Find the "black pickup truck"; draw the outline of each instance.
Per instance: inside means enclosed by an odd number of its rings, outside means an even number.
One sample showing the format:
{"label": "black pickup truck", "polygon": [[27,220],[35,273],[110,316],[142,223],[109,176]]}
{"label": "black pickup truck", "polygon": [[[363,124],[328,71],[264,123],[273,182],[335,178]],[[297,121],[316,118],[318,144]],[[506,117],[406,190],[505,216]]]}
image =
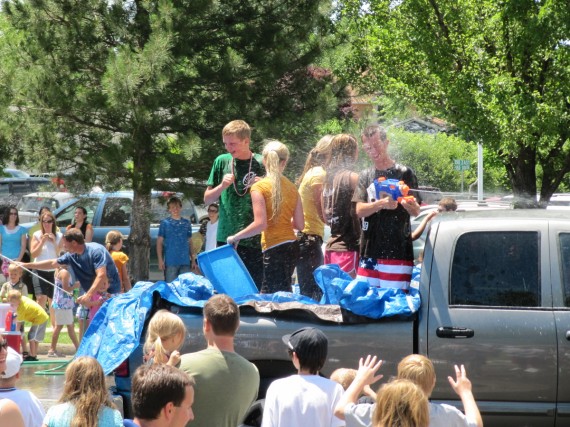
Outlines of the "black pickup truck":
{"label": "black pickup truck", "polygon": [[[292,366],[281,340],[281,336],[307,324],[322,328],[329,338],[329,353],[323,374],[328,375],[337,367],[357,367],[359,357],[374,353],[386,361],[381,370],[386,380],[396,373],[396,365],[403,356],[412,353],[426,354],[434,363],[438,379],[432,400],[462,406],[447,383],[446,377],[453,374],[453,364],[465,364],[486,426],[541,426],[560,427],[570,425],[570,212],[541,210],[523,211],[502,210],[440,215],[432,223],[426,242],[423,267],[420,279],[421,309],[409,320],[368,320],[351,316],[338,308],[338,320],[324,320],[317,315],[322,306],[308,306],[304,309],[272,310],[267,305],[257,310],[249,306],[241,307],[241,325],[236,338],[236,351],[257,365],[262,379],[260,399],[271,380],[292,373]],[[202,334],[202,314],[200,309],[174,306],[158,298],[155,302],[155,309],[165,306],[182,316],[190,334],[183,352],[200,350],[205,346]],[[142,361],[141,343],[116,375],[117,390],[129,401],[130,375]]]}

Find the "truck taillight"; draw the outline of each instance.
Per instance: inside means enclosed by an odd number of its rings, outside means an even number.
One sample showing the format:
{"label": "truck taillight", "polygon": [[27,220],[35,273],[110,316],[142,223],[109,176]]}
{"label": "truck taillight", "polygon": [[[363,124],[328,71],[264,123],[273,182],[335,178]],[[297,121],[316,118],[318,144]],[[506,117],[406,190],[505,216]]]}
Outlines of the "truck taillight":
{"label": "truck taillight", "polygon": [[116,377],[128,377],[129,375],[129,366],[128,359],[126,359],[116,368],[114,372]]}

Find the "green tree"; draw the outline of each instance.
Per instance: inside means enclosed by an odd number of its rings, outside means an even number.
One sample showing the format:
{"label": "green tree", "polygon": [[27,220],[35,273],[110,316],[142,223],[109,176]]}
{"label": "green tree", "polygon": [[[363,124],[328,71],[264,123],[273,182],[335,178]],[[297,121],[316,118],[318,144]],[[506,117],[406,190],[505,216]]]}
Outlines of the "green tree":
{"label": "green tree", "polygon": [[89,183],[99,176],[107,187],[127,186],[134,190],[133,225],[129,239],[132,269],[136,279],[148,278],[149,220],[150,192],[157,176],[206,176],[214,155],[222,152],[220,130],[229,119],[242,118],[259,128],[258,137],[288,129],[287,135],[270,134],[292,144],[303,144],[315,122],[330,117],[337,105],[329,103],[336,93],[331,77],[316,78],[309,67],[329,41],[331,28],[327,1],[226,0],[219,2],[208,0],[6,0],[2,2],[3,26],[0,41],[3,59],[0,71],[3,81],[0,99],[6,108],[0,124],[0,141],[14,148],[11,153],[16,159],[52,170],[69,169]]}
{"label": "green tree", "polygon": [[[469,184],[476,180],[477,154],[477,147],[454,135],[448,135],[444,133],[431,134],[408,132],[398,129],[393,129],[388,132],[391,143],[390,148],[394,158],[398,161],[413,168],[418,178],[419,185],[437,187],[446,192],[458,192],[461,187],[461,174],[454,169],[454,159],[470,160],[471,168],[464,172],[464,190],[466,191]],[[486,191],[504,191],[503,183],[495,168],[490,167],[484,169],[484,180]]]}
{"label": "green tree", "polygon": [[515,195],[534,199],[539,184],[542,203],[547,201],[568,175],[570,167],[570,9],[566,0],[506,0],[501,2],[474,0],[346,0],[344,4],[344,16],[352,21],[352,28],[357,35],[352,44],[353,50],[342,70],[347,78],[370,92],[381,92],[386,96],[416,105],[424,112],[437,115],[456,125],[460,134],[466,140],[483,143],[487,150],[494,153],[505,167]]}

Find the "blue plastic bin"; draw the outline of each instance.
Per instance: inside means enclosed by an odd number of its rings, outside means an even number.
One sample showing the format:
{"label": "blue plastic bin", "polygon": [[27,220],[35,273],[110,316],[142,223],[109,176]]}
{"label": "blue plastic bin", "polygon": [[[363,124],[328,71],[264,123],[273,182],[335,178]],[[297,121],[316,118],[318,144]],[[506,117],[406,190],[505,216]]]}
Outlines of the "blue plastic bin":
{"label": "blue plastic bin", "polygon": [[212,284],[217,292],[226,294],[235,299],[246,295],[255,294],[259,292],[244,264],[232,245],[228,244],[199,254],[197,258],[199,266],[204,275]]}

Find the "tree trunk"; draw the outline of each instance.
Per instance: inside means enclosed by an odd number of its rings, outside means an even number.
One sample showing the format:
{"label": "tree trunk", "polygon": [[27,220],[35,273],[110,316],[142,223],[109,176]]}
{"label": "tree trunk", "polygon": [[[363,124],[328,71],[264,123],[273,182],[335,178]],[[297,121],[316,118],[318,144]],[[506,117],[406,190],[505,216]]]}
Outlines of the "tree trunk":
{"label": "tree trunk", "polygon": [[537,192],[536,177],[536,149],[533,147],[519,145],[519,149],[518,153],[509,154],[505,165],[512,184],[513,192],[515,200],[514,205],[515,208],[537,208],[539,205],[536,199]]}
{"label": "tree trunk", "polygon": [[137,147],[133,161],[133,187],[134,195],[131,228],[131,232],[128,239],[129,247],[130,268],[133,279],[133,283],[143,280],[148,280],[149,276],[150,236],[151,206],[151,191],[154,180],[154,172],[152,166],[153,162],[152,157],[152,140],[151,136],[146,134],[142,135],[139,134],[135,144]]}

